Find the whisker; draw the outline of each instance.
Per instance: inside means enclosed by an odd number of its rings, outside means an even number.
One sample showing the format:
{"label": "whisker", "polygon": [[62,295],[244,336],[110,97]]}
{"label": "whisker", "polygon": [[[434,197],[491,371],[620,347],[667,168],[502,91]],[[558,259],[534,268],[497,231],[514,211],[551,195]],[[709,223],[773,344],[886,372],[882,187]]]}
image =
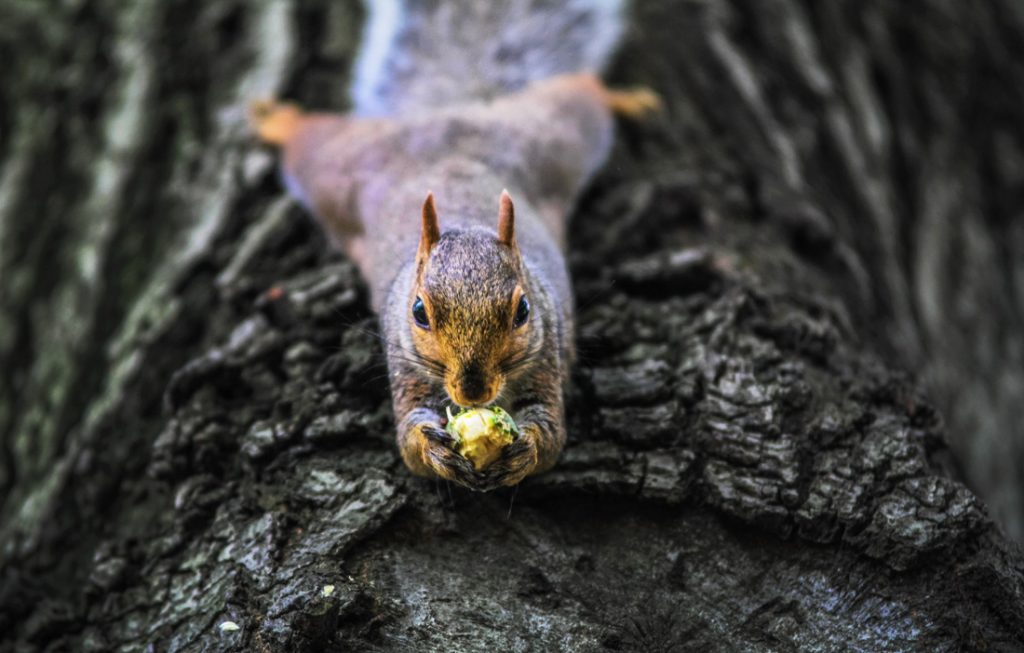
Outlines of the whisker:
{"label": "whisker", "polygon": [[[372,330],[350,321],[342,319],[340,321],[344,327],[374,338],[384,345],[384,355],[386,359],[401,361],[413,366],[435,379],[443,380],[447,370],[446,366],[443,362],[432,359],[413,349],[408,348],[393,339],[387,337],[378,331]],[[340,309],[334,309],[337,314],[342,315]],[[365,318],[360,321],[366,321],[371,318]],[[339,352],[342,347],[338,347]]]}
{"label": "whisker", "polygon": [[615,289],[616,283],[616,278],[609,278],[606,282],[590,289],[589,293],[583,294],[577,294],[575,297],[575,313],[578,315],[585,309],[592,307],[599,301],[607,298],[611,291]]}
{"label": "whisker", "polygon": [[543,343],[541,342],[536,346],[516,353],[512,355],[498,365],[500,371],[507,376],[511,376],[533,362],[543,349]]}
{"label": "whisker", "polygon": [[511,494],[509,501],[508,511],[506,517],[507,520],[510,520],[512,515],[512,510],[519,486],[517,485],[513,486]]}

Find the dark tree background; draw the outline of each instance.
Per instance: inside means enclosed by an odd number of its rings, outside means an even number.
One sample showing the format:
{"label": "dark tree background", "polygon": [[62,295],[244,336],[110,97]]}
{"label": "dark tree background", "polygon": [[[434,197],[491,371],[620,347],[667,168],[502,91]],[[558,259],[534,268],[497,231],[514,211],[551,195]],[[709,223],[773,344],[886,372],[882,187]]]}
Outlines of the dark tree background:
{"label": "dark tree background", "polygon": [[576,212],[570,257],[577,289],[581,356],[570,396],[571,440],[559,468],[510,491],[481,495],[410,477],[397,458],[380,349],[359,276],[280,190],[271,155],[252,145],[243,118],[247,100],[272,94],[340,110],[361,20],[358,5],[322,1],[74,0],[58,3],[0,0],[0,651],[618,650],[623,651],[1020,651],[1024,645],[1024,523],[1024,10],[1018,1],[639,0],[610,80],[654,87],[666,100],[667,113],[649,125],[623,125],[615,154]]}

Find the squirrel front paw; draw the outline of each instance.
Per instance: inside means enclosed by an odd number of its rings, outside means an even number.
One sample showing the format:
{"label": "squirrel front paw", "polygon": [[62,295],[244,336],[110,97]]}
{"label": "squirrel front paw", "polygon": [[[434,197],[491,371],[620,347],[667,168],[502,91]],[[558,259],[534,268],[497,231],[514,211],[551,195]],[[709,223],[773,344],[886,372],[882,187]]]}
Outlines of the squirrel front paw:
{"label": "squirrel front paw", "polygon": [[420,422],[413,427],[419,461],[431,472],[439,477],[459,484],[470,489],[481,491],[490,488],[483,474],[477,472],[470,461],[454,450],[454,438],[437,423],[429,422]]}
{"label": "squirrel front paw", "polygon": [[537,428],[533,424],[522,426],[520,436],[503,450],[499,458],[484,471],[486,478],[485,486],[489,489],[501,486],[513,486],[518,484],[527,476],[538,470],[539,464],[539,454],[537,444]]}

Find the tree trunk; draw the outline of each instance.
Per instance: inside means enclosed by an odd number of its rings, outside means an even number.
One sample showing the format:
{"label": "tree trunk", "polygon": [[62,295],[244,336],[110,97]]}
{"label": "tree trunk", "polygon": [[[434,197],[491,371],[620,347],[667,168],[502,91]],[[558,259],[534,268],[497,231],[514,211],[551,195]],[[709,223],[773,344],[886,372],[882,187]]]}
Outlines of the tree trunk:
{"label": "tree trunk", "polygon": [[614,156],[576,211],[570,256],[577,292],[580,358],[569,397],[570,440],[559,467],[512,490],[481,495],[409,476],[396,454],[382,354],[359,275],[281,192],[271,155],[252,144],[243,119],[246,100],[271,94],[339,110],[361,18],[358,7],[325,1],[83,0],[56,5],[0,0],[0,343],[0,633],[0,651],[638,650],[649,651],[845,650],[1011,651],[1024,649],[1024,555],[960,479],[964,476],[1013,533],[1024,534],[1024,255],[1024,224],[1017,215],[1024,192],[1024,13],[1013,3],[755,0],[640,1],[610,80],[655,87],[666,102],[666,114],[647,124],[622,126]]}

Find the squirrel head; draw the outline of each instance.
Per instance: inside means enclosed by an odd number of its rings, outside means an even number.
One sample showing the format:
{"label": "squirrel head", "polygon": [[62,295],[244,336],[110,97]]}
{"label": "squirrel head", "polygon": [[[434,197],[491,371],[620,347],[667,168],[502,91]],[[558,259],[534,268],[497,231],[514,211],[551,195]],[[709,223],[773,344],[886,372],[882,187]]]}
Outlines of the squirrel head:
{"label": "squirrel head", "polygon": [[441,377],[451,400],[461,406],[482,406],[494,402],[507,380],[521,370],[540,341],[539,320],[531,319],[524,267],[515,237],[514,206],[507,191],[503,191],[500,202],[497,234],[473,231],[458,231],[441,234],[432,194],[428,194],[423,206],[421,238],[416,263],[416,278],[407,313],[416,353]]}

